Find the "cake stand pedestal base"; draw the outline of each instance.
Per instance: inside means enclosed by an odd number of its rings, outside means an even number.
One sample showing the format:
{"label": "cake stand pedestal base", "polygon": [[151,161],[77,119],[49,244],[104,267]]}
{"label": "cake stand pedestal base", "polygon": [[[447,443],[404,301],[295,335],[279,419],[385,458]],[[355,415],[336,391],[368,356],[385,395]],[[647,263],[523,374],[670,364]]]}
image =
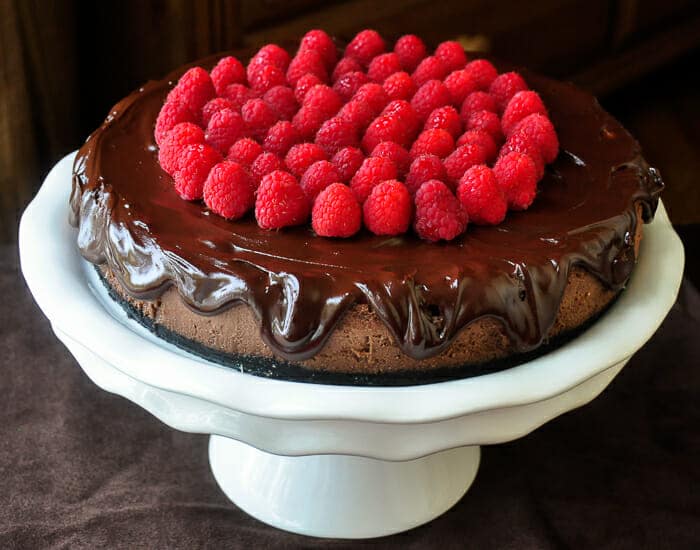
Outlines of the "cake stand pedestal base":
{"label": "cake stand pedestal base", "polygon": [[310,536],[340,538],[370,538],[401,532],[428,522],[448,510],[462,497],[474,480],[479,464],[481,449],[477,446],[456,448],[406,462],[395,462],[345,455],[280,456],[264,452],[232,439],[211,435],[209,447],[209,458],[214,476],[224,493],[241,509],[263,522],[281,529]]}

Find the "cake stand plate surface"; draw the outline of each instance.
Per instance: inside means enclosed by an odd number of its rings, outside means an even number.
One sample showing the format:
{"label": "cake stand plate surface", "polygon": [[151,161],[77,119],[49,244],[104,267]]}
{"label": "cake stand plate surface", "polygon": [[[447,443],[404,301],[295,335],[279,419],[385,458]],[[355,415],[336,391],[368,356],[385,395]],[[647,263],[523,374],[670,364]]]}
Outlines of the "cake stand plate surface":
{"label": "cake stand plate surface", "polygon": [[555,417],[594,399],[656,330],[675,301],[683,271],[683,248],[660,202],[654,222],[645,227],[639,260],[627,289],[605,315],[576,339],[543,356],[505,371],[467,379],[408,387],[369,387],[310,384],[261,378],[205,361],[162,341],[131,319],[106,294],[91,265],[83,261],[76,246],[76,231],[67,224],[73,153],[56,164],[22,218],[20,229],[20,260],[28,286],[56,333],[91,379],[103,389],[121,395],[143,407],[174,429],[211,435],[209,453],[213,474],[226,495],[249,514],[280,529],[313,536],[352,538],[376,537],[406,530],[437,517],[458,501],[471,485],[479,466],[479,446],[509,441],[523,436]]}

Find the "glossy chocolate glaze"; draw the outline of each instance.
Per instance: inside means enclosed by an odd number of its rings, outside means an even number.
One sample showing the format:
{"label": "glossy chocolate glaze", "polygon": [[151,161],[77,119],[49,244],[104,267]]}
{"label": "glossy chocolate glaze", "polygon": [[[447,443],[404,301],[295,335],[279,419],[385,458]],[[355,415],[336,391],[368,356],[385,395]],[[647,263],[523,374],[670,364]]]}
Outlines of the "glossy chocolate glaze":
{"label": "glossy chocolate glaze", "polygon": [[356,303],[368,303],[393,334],[403,353],[420,360],[443,352],[465,325],[484,316],[499,318],[520,353],[540,346],[554,322],[571,266],[580,264],[613,290],[624,287],[635,262],[632,238],[638,222],[635,205],[641,202],[646,222],[652,217],[663,184],[657,172],[643,160],[637,141],[588,94],[571,86],[522,71],[530,86],[541,94],[558,133],[562,150],[540,183],[538,196],[529,211],[509,214],[505,222],[497,227],[469,227],[464,235],[451,243],[429,244],[410,234],[393,238],[377,237],[365,231],[350,239],[317,238],[308,226],[269,232],[258,228],[251,216],[232,223],[208,212],[203,203],[182,201],[174,191],[172,180],[159,166],[153,132],[156,116],[177,74],[146,85],[115,105],[104,124],[91,135],[75,158],[71,221],[79,227],[78,244],[83,256],[93,263],[107,263],[134,298],[155,298],[172,284],[192,310],[211,315],[236,302],[245,302],[259,319],[262,338],[276,354],[290,361],[303,361],[318,352],[343,314]]}

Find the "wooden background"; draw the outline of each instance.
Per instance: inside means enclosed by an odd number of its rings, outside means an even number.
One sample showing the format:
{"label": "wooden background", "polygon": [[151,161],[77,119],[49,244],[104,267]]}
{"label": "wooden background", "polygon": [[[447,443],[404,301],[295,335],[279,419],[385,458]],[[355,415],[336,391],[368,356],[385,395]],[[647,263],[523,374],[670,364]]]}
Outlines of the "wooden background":
{"label": "wooden background", "polygon": [[665,197],[675,222],[686,223],[700,222],[700,194],[696,174],[700,173],[699,95],[692,78],[700,60],[700,3],[689,0],[545,0],[537,2],[474,0],[357,0],[335,1],[303,0],[103,0],[90,2],[74,0],[0,0],[0,241],[14,241],[20,213],[53,163],[78,146],[101,121],[113,103],[148,79],[157,78],[186,61],[231,48],[295,39],[311,28],[321,28],[346,40],[363,27],[375,28],[390,39],[410,31],[422,35],[430,45],[457,37],[473,47],[558,77],[570,79],[601,96],[603,104],[638,135],[651,162],[660,166],[669,187]]}

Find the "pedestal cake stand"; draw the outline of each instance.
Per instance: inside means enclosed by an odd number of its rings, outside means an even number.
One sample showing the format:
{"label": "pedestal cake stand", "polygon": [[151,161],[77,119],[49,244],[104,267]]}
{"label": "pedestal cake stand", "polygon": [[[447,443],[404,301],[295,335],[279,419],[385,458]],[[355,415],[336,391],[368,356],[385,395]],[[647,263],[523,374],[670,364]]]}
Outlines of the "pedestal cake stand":
{"label": "pedestal cake stand", "polygon": [[101,388],[125,396],[177,430],[210,434],[209,457],[215,478],[226,495],[242,509],[265,523],[293,532],[321,537],[368,538],[404,531],[429,521],[452,507],[466,492],[479,469],[480,445],[501,443],[522,437],[554,417],[589,402],[606,387],[638,349],[652,336],[676,300],[684,263],[684,251],[661,203],[653,223],[645,227],[639,260],[627,289],[609,311],[585,332],[567,344],[539,358],[501,372],[461,380],[407,387],[360,387],[298,383],[256,377],[200,359],[162,341],[130,319],[106,295],[91,266],[82,259],[76,246],[76,232],[67,222],[73,158],[70,154],[55,166],[22,217],[19,240],[22,270],[28,285],[59,339],[65,344],[91,379]]}

